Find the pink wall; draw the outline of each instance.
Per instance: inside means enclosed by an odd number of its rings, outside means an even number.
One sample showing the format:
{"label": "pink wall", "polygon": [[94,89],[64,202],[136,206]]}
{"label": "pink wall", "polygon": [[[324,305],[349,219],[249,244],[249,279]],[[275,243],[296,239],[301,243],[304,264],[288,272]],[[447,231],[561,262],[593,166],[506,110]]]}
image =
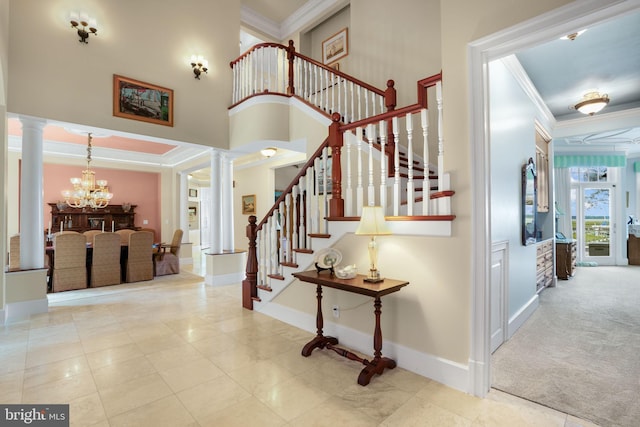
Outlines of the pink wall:
{"label": "pink wall", "polygon": [[[96,174],[96,179],[106,179],[110,190],[114,195],[111,204],[121,204],[127,201],[136,206],[135,211],[135,224],[138,227],[155,229],[156,240],[160,240],[161,221],[160,214],[160,173],[142,172],[116,169],[92,168]],[[80,177],[83,167],[45,163],[43,168],[44,186],[44,223],[43,228],[47,228],[51,217],[49,203],[54,203],[62,199],[61,190],[73,188],[68,180],[72,177]],[[148,220],[148,225],[143,224],[143,220]]]}

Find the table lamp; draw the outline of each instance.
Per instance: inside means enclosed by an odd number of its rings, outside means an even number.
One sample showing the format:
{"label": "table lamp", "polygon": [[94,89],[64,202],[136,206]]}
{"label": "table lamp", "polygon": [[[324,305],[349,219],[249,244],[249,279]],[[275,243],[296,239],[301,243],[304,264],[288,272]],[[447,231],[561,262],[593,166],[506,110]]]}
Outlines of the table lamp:
{"label": "table lamp", "polygon": [[390,235],[391,231],[387,226],[385,219],[383,206],[365,206],[362,210],[359,226],[355,232],[356,235],[370,235],[371,239],[368,245],[368,249],[370,261],[370,267],[369,274],[363,281],[375,283],[383,281],[377,268],[377,260],[378,250],[375,238],[379,235]]}

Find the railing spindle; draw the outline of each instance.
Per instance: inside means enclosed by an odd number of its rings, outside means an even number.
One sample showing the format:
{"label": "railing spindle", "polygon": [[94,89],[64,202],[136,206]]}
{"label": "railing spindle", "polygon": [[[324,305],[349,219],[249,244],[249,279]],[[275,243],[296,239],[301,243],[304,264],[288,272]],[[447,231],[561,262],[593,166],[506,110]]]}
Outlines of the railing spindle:
{"label": "railing spindle", "polygon": [[421,110],[421,123],[423,134],[423,166],[424,170],[423,185],[423,195],[422,214],[426,216],[429,214],[430,197],[429,160],[428,133],[428,110],[425,108]]}
{"label": "railing spindle", "polygon": [[367,206],[374,206],[375,204],[374,172],[373,169],[373,146],[375,139],[375,127],[370,123],[367,128],[368,148],[368,179]]}
{"label": "railing spindle", "polygon": [[386,121],[382,120],[379,122],[380,148],[380,197],[379,204],[386,212],[386,183],[387,179],[386,172],[386,142],[387,138],[386,127]]}
{"label": "railing spindle", "polygon": [[408,113],[405,117],[406,124],[407,140],[408,169],[407,194],[407,215],[412,217],[413,213],[413,207],[415,200],[414,193],[414,180],[413,149],[413,133],[412,114]]}
{"label": "railing spindle", "polygon": [[394,198],[393,215],[398,217],[399,213],[399,207],[401,202],[400,191],[400,178],[399,149],[399,142],[398,117],[394,116],[392,120],[392,130],[394,137],[394,185],[393,189],[394,193]]}

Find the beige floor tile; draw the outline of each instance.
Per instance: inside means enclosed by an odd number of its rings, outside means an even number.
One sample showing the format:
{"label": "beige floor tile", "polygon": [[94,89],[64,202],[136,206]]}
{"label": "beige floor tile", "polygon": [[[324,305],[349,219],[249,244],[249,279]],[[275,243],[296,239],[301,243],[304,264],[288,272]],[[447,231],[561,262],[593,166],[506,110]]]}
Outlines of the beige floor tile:
{"label": "beige floor tile", "polygon": [[99,394],[97,392],[84,396],[80,397],[69,402],[70,408],[70,426],[90,426],[107,420]]}
{"label": "beige floor tile", "polygon": [[472,421],[418,397],[414,397],[395,411],[380,424],[383,427],[391,427],[402,426],[410,427],[414,426],[427,427],[440,427],[444,426],[451,427],[471,427]]}
{"label": "beige floor tile", "polygon": [[145,355],[134,343],[94,352],[88,353],[85,355],[90,366],[94,370],[98,368],[122,361],[127,360]]}
{"label": "beige floor tile", "polygon": [[15,372],[20,372],[24,370],[26,366],[26,362],[27,354],[26,350],[0,356],[1,363],[0,364],[0,375],[3,375]]}
{"label": "beige floor tile", "polygon": [[[247,427],[251,426],[270,427],[277,427],[287,425],[285,420],[276,414],[264,404],[252,396],[238,402],[220,411],[218,411],[202,419],[199,425],[206,426],[235,427]],[[337,427],[338,423],[333,425]]]}
{"label": "beige floor tile", "polygon": [[110,418],[109,423],[110,427],[128,426],[145,427],[169,426],[174,427],[197,427],[198,424],[179,400],[176,396],[172,395],[147,404],[136,409]]}
{"label": "beige floor tile", "polygon": [[202,356],[198,359],[185,361],[178,366],[159,372],[165,382],[169,385],[174,392],[178,392],[208,381],[226,374],[210,361]]}
{"label": "beige floor tile", "polygon": [[115,347],[119,347],[133,342],[131,338],[127,332],[114,332],[116,333],[98,334],[94,335],[90,338],[83,339],[82,344],[85,352],[89,353],[106,349]]}
{"label": "beige floor tile", "polygon": [[390,370],[385,370],[382,376],[377,377],[377,379],[403,390],[412,393],[416,393],[426,387],[432,381],[429,379],[420,375],[415,374],[402,368],[397,367]]}
{"label": "beige floor tile", "polygon": [[283,367],[295,375],[297,375],[316,369],[314,361],[301,355],[302,346],[295,346],[288,351],[279,354],[271,359],[273,361],[277,364]]}
{"label": "beige floor tile", "polygon": [[66,344],[59,344],[51,345],[32,350],[27,353],[26,362],[26,366],[27,368],[59,361],[66,359],[84,355],[84,351],[80,342],[77,342]]}
{"label": "beige floor tile", "polygon": [[309,385],[302,377],[295,377],[273,384],[264,384],[255,390],[254,395],[285,420],[290,421],[325,401],[329,399],[330,395]]}
{"label": "beige floor tile", "polygon": [[272,386],[293,377],[292,373],[271,361],[259,361],[254,364],[248,365],[240,369],[228,372],[228,375],[244,388],[251,393],[260,388]]}
{"label": "beige floor tile", "polygon": [[380,422],[386,419],[408,401],[414,395],[381,382],[377,382],[375,377],[367,387],[360,386],[356,383],[346,388],[338,397],[347,403],[360,410]]}
{"label": "beige floor tile", "polygon": [[135,342],[139,349],[146,355],[183,346],[189,344],[176,334],[173,332],[164,336],[159,336]]}
{"label": "beige floor tile", "polygon": [[360,427],[375,427],[379,425],[378,421],[343,401],[335,397],[331,397],[319,405],[305,412],[290,422],[287,426],[296,427],[335,427],[339,426]]}
{"label": "beige floor tile", "polygon": [[164,371],[178,366],[182,366],[192,361],[199,359],[203,357],[201,353],[191,345],[181,340],[181,344],[172,348],[164,349],[160,351],[151,353],[147,353],[146,357],[154,366],[159,371]]}
{"label": "beige floor tile", "polygon": [[23,388],[29,388],[55,381],[58,381],[76,375],[90,373],[90,368],[84,355],[42,365],[36,366],[26,369],[24,373],[24,381]]}
{"label": "beige floor tile", "polygon": [[7,404],[17,404],[21,402],[22,395],[24,371],[18,371],[0,375],[0,402]]}
{"label": "beige floor tile", "polygon": [[96,386],[91,373],[84,373],[76,375],[28,388],[23,388],[23,395],[22,399],[23,403],[33,403],[66,404],[74,399],[91,394],[96,392]]}
{"label": "beige floor tile", "polygon": [[126,382],[153,374],[158,372],[147,358],[143,356],[134,358],[120,361],[98,368],[92,370],[95,382],[99,391],[107,388],[113,387]]}
{"label": "beige floor tile", "polygon": [[131,322],[133,323],[123,325],[131,337],[133,341],[138,342],[146,341],[174,334],[174,332],[163,323],[159,322],[151,323],[137,322]]}
{"label": "beige floor tile", "polygon": [[134,379],[133,380],[102,389],[100,389],[100,395],[106,413],[109,418],[142,406],[172,394],[171,390],[157,373]]}
{"label": "beige floor tile", "polygon": [[565,423],[565,427],[599,427],[598,425],[589,421],[583,420],[573,416],[572,415],[568,415]]}
{"label": "beige floor tile", "polygon": [[237,341],[230,335],[225,333],[214,337],[196,341],[190,344],[206,357],[210,357],[216,354],[232,350],[239,346],[245,346]]}
{"label": "beige floor tile", "polygon": [[481,399],[463,392],[447,387],[435,381],[430,381],[417,394],[417,396],[440,407],[448,410],[452,412],[468,419],[473,420],[486,410],[488,403],[485,399]]}
{"label": "beige floor tile", "polygon": [[[221,352],[212,351],[210,355],[207,356],[210,360],[227,373],[257,363],[259,359],[254,350],[244,345],[235,345],[232,349]],[[200,349],[205,355],[207,352]]]}
{"label": "beige floor tile", "polygon": [[183,391],[177,393],[178,398],[194,417],[201,423],[216,412],[223,410],[251,396],[247,391],[229,377],[225,375]]}

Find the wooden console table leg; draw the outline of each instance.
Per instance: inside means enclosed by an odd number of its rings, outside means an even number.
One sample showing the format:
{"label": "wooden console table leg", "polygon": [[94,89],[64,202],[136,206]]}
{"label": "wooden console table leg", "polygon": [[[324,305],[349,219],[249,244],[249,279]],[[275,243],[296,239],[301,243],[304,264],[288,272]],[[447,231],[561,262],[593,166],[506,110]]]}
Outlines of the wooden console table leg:
{"label": "wooden console table leg", "polygon": [[322,286],[317,284],[317,314],[316,318],[317,334],[312,340],[303,347],[301,354],[305,357],[309,356],[315,348],[325,348],[327,344],[338,345],[338,340],[333,337],[327,337],[323,336],[323,325],[322,302]]}
{"label": "wooden console table leg", "polygon": [[382,335],[380,323],[381,309],[381,302],[380,297],[376,297],[374,303],[375,310],[374,349],[374,359],[367,364],[358,377],[358,384],[365,386],[369,383],[374,374],[382,374],[385,368],[392,369],[396,367],[396,363],[393,359],[382,357]]}

